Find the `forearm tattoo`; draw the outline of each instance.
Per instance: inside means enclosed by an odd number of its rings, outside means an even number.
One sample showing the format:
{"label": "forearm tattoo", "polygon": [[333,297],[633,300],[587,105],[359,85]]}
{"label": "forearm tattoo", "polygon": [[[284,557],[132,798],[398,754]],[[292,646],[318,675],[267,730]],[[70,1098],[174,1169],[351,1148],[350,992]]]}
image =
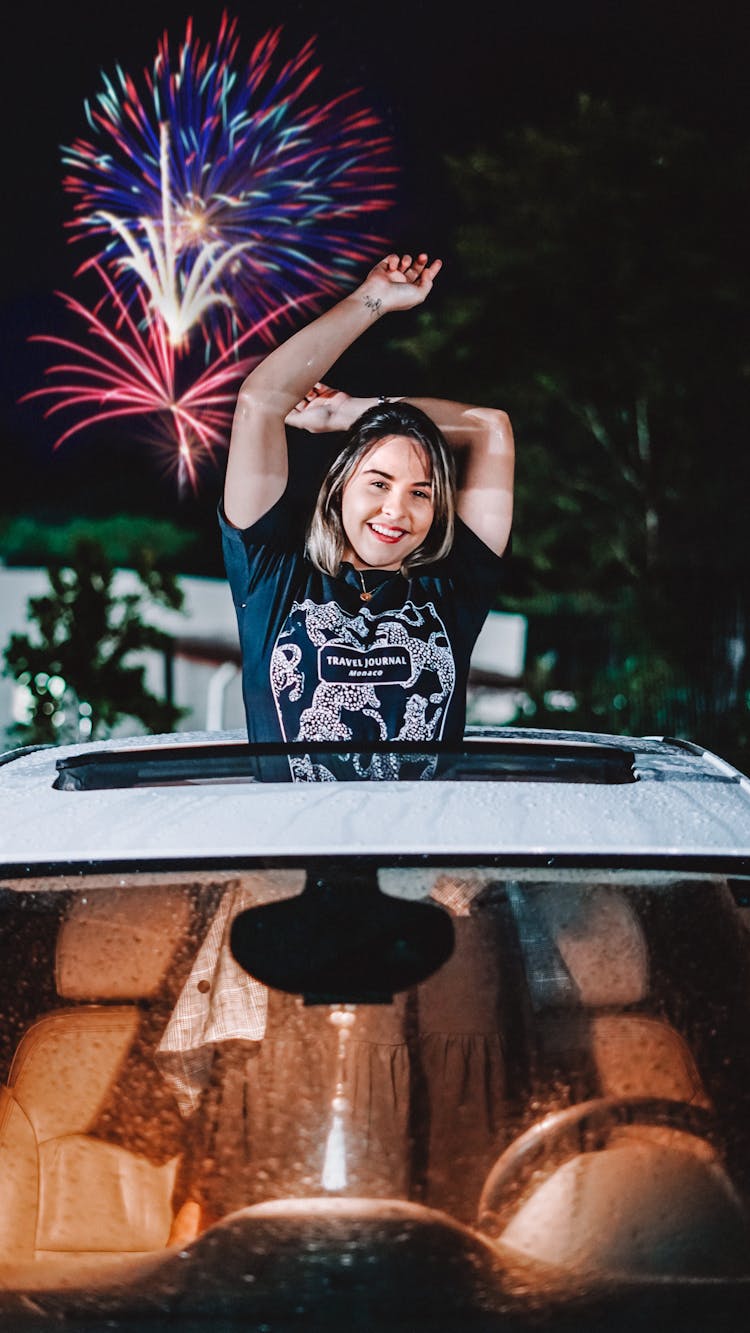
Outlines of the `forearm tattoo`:
{"label": "forearm tattoo", "polygon": [[381,309],[382,301],[378,298],[373,297],[368,294],[366,294],[363,299],[366,307],[375,315],[377,315]]}

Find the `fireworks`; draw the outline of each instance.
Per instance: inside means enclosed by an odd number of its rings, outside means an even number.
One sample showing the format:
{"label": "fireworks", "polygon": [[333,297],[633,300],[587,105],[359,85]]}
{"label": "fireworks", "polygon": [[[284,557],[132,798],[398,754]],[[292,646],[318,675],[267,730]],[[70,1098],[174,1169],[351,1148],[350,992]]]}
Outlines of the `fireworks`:
{"label": "fireworks", "polygon": [[[144,332],[105,271],[96,265],[96,273],[106,288],[106,300],[93,310],[67,294],[60,294],[70,312],[87,325],[88,341],[81,342],[53,335],[35,335],[34,341],[46,342],[69,353],[70,359],[51,366],[48,373],[56,382],[26,394],[23,399],[53,398],[44,415],[48,417],[68,408],[83,408],[86,414],[57,438],[56,448],[84,428],[122,417],[144,417],[166,425],[176,448],[176,462],[179,485],[197,488],[199,463],[225,445],[229,419],[238,384],[259,357],[240,354],[262,330],[254,324],[232,346],[221,353],[196,377],[185,374],[186,369],[162,319],[149,320],[146,299],[140,292],[137,300],[145,327]],[[284,306],[265,318],[266,324],[286,313]]]}
{"label": "fireworks", "polygon": [[127,274],[141,273],[147,248],[156,260],[158,230],[162,227],[161,247],[167,249],[165,205],[172,214],[170,242],[175,263],[189,271],[209,246],[213,266],[222,263],[222,286],[210,283],[215,299],[199,313],[214,328],[229,307],[218,291],[228,294],[240,320],[256,320],[280,302],[315,288],[321,293],[336,293],[349,278],[352,269],[378,254],[383,240],[362,232],[362,219],[392,204],[395,171],[389,160],[390,144],[374,114],[359,104],[356,90],[319,103],[308,100],[319,73],[312,38],[274,73],[280,51],[281,29],[269,32],[257,42],[245,67],[239,63],[237,23],[224,15],[214,47],[196,41],[190,20],[175,63],[166,33],[160,41],[152,69],[144,71],[142,96],[133,79],[120,69],[86,108],[92,138],[80,138],[62,152],[68,171],[63,184],[74,200],[73,238],[95,240],[105,261],[119,260],[127,291]]}
{"label": "fireworks", "polygon": [[282,30],[269,31],[258,41],[245,65],[240,64],[237,23],[224,15],[214,46],[196,41],[190,19],[175,62],[166,32],[141,86],[120,68],[85,109],[91,134],[63,150],[64,186],[74,200],[71,239],[90,248],[77,270],[103,286],[103,295],[93,307],[70,295],[61,296],[73,321],[85,321],[86,338],[40,334],[35,338],[67,354],[47,371],[50,382],[24,397],[47,399],[46,417],[69,409],[79,417],[57,438],[56,447],[89,426],[132,416],[168,434],[181,486],[197,487],[200,464],[226,445],[234,398],[243,375],[277,339],[279,326],[351,283],[351,271],[382,251],[383,239],[362,230],[362,219],[391,205],[394,183],[389,144],[374,113],[359,104],[358,89],[325,101],[310,100],[319,72],[312,39],[278,68]]}
{"label": "fireworks", "polygon": [[100,214],[115,235],[121,239],[129,253],[129,257],[116,260],[118,270],[133,271],[149,293],[151,308],[164,323],[171,341],[176,345],[185,344],[190,329],[217,305],[232,307],[232,300],[226,292],[217,287],[227,266],[246,248],[241,243],[224,250],[219,241],[204,243],[198,248],[188,273],[181,271],[178,262],[178,240],[173,219],[168,175],[169,135],[167,126],[162,124],[160,136],[161,212],[161,238],[151,218],[141,219],[149,246],[139,245],[121,219],[108,213]]}

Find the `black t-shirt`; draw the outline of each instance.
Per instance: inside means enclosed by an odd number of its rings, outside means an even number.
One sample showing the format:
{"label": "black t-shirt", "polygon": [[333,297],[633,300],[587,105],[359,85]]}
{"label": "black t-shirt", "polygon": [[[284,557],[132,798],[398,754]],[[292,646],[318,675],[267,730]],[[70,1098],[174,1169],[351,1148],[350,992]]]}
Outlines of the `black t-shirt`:
{"label": "black t-shirt", "polygon": [[[219,506],[225,566],[237,614],[243,664],[243,693],[250,742],[361,741],[365,747],[376,741],[461,742],[464,728],[470,654],[497,591],[503,562],[458,518],[453,549],[443,561],[415,570],[406,578],[398,572],[367,570],[363,575],[372,600],[363,602],[360,575],[345,562],[338,578],[319,572],[304,555],[306,516],[287,491],[254,525],[242,531],[230,526]],[[361,755],[348,753],[322,764],[309,755],[291,757],[272,776],[316,781],[405,776],[403,757]],[[414,755],[408,777],[429,777],[435,763]]]}

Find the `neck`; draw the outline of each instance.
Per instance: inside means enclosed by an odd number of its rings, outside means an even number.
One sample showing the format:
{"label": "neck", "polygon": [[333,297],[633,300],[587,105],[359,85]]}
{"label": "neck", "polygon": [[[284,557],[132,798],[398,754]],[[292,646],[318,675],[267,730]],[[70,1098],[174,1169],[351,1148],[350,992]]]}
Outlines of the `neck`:
{"label": "neck", "polygon": [[381,566],[371,566],[364,563],[354,553],[344,555],[342,562],[350,564],[357,572],[388,573],[398,572],[401,567],[400,562]]}
{"label": "neck", "polygon": [[396,574],[400,572],[400,566],[377,567],[360,564],[355,565],[351,562],[358,578],[364,581],[365,577],[370,576],[369,581],[379,576],[386,581],[392,574]]}

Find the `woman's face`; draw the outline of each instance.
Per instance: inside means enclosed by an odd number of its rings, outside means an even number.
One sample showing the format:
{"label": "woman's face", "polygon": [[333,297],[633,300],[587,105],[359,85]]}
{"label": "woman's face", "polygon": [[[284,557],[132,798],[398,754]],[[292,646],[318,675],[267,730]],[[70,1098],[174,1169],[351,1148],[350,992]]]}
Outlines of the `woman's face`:
{"label": "woman's face", "polygon": [[347,542],[342,558],[358,568],[399,569],[406,558],[421,545],[429,533],[434,515],[433,491],[430,465],[420,445],[408,436],[390,435],[377,443],[366,453],[345,485],[342,496],[342,519]]}

